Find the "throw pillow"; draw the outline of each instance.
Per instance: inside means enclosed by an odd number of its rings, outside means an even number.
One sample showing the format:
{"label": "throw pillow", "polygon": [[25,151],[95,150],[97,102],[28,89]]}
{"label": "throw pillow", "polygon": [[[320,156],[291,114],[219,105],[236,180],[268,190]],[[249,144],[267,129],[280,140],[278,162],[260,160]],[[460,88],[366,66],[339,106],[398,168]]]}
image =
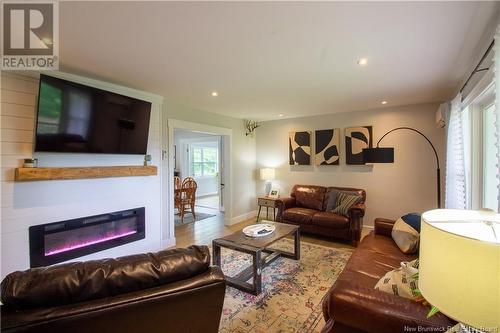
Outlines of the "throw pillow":
{"label": "throw pillow", "polygon": [[336,208],[333,209],[332,212],[338,214],[343,215],[347,217],[348,215],[349,209],[354,205],[358,203],[361,199],[362,198],[358,195],[348,194],[347,193],[339,192],[337,198],[337,203]]}
{"label": "throw pillow", "polygon": [[402,252],[406,254],[412,254],[417,252],[419,247],[420,216],[416,214],[408,214],[398,219],[395,223],[392,230],[391,235],[394,241]]}
{"label": "throw pillow", "polygon": [[421,215],[417,213],[410,213],[401,217],[401,219],[411,226],[418,232],[420,233],[421,223]]}
{"label": "throw pillow", "polygon": [[339,191],[335,189],[331,189],[328,194],[328,199],[326,207],[326,211],[331,211],[335,208],[337,207],[337,202],[338,194],[340,193]]}
{"label": "throw pillow", "polygon": [[419,294],[414,290],[418,289],[418,278],[414,275],[418,273],[419,259],[415,259],[414,261],[408,262],[401,262],[401,266],[398,268],[388,272],[379,280],[375,286],[375,289],[406,298],[412,299],[416,298]]}

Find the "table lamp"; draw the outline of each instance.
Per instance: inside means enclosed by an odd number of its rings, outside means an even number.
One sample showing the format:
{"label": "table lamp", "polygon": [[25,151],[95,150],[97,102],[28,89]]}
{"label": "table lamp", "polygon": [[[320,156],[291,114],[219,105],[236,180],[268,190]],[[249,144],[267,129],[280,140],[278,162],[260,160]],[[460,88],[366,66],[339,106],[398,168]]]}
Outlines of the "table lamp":
{"label": "table lamp", "polygon": [[463,210],[438,209],[425,212],[422,216],[420,247],[419,288],[426,300],[447,316],[460,322],[460,332],[500,332],[500,214],[487,210],[472,211]]}
{"label": "table lamp", "polygon": [[266,187],[265,191],[267,197],[268,196],[272,186],[272,180],[276,179],[275,178],[275,169],[273,168],[261,168],[260,171],[260,179],[265,181],[266,183]]}

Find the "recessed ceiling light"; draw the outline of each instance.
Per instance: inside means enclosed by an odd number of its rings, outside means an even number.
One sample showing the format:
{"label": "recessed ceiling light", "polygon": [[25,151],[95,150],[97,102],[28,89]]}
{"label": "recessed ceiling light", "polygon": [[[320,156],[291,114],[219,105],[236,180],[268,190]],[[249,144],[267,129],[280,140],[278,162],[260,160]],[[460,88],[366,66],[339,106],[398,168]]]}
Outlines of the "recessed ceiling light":
{"label": "recessed ceiling light", "polygon": [[217,91],[213,91],[211,94],[212,97],[217,97],[218,96],[218,92]]}
{"label": "recessed ceiling light", "polygon": [[359,65],[363,66],[367,65],[368,61],[367,58],[362,58],[358,60],[357,63]]}
{"label": "recessed ceiling light", "polygon": [[385,101],[383,101],[380,103],[384,105],[388,103],[388,102],[384,100]]}
{"label": "recessed ceiling light", "polygon": [[281,113],[277,116],[282,117],[285,115]]}

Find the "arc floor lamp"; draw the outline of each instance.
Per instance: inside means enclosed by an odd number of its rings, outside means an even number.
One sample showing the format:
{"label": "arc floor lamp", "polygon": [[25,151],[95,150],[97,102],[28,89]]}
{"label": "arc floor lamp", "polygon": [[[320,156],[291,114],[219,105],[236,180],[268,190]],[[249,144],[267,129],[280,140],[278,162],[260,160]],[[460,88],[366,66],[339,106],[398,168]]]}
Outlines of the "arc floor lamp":
{"label": "arc floor lamp", "polygon": [[430,139],[421,132],[413,128],[409,127],[399,127],[391,130],[384,134],[379,140],[377,144],[376,148],[367,148],[363,149],[363,156],[365,163],[394,163],[394,148],[379,147],[380,142],[389,134],[395,131],[402,130],[409,130],[417,133],[423,137],[429,144],[432,148],[436,159],[436,169],[437,179],[436,183],[437,197],[437,207],[441,209],[441,184],[440,167],[439,158],[436,150]]}

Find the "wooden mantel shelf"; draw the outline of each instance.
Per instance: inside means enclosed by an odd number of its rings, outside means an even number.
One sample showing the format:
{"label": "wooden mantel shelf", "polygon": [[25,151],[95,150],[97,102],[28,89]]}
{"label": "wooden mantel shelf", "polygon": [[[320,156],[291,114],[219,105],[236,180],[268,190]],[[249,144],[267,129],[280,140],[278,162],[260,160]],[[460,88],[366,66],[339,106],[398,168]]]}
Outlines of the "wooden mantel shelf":
{"label": "wooden mantel shelf", "polygon": [[15,173],[15,181],[21,181],[19,182],[30,181],[59,180],[84,179],[119,177],[148,176],[157,175],[157,166],[103,166],[101,167],[81,167],[39,168],[16,168]]}

